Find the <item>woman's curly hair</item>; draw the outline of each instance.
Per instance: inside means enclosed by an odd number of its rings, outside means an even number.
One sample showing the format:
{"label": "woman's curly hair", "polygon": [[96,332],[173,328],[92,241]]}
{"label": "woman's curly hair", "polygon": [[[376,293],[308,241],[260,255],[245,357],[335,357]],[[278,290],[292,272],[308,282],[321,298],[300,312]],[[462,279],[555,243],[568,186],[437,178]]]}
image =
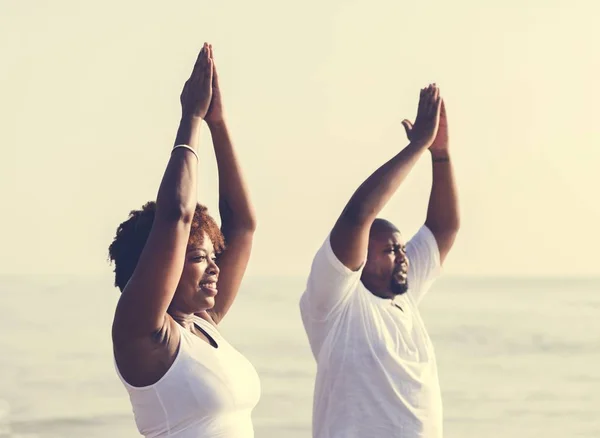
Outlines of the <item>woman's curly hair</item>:
{"label": "woman's curly hair", "polygon": [[[122,291],[134,272],[151,230],[156,212],[156,203],[151,201],[143,205],[141,209],[131,211],[127,220],[120,224],[117,230],[115,238],[109,247],[109,260],[114,263],[115,285]],[[192,223],[188,244],[188,248],[202,243],[204,232],[208,235],[212,242],[216,253],[220,253],[225,247],[224,237],[215,220],[209,214],[206,206],[197,204]]]}

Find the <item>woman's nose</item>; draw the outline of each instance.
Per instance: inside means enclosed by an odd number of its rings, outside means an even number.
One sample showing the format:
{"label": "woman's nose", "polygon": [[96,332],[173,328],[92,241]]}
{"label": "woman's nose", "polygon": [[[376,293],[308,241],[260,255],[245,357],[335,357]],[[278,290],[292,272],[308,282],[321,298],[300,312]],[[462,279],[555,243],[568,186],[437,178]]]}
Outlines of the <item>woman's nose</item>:
{"label": "woman's nose", "polygon": [[209,266],[209,272],[216,275],[219,274],[220,270],[218,266],[214,260],[211,260],[211,262]]}

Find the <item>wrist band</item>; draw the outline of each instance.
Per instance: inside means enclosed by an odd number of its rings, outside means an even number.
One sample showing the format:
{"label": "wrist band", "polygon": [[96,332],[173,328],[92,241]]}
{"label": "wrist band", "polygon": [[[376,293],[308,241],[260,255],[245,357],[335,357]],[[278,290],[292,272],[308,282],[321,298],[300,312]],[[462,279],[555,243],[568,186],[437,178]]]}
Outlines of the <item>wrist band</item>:
{"label": "wrist band", "polygon": [[193,148],[189,146],[184,144],[182,144],[174,146],[172,152],[176,149],[179,148],[184,148],[192,152],[198,161],[199,161],[199,157],[197,153]]}
{"label": "wrist band", "polygon": [[450,161],[449,157],[441,157],[437,158],[433,158],[432,160],[434,163],[437,162],[448,162]]}

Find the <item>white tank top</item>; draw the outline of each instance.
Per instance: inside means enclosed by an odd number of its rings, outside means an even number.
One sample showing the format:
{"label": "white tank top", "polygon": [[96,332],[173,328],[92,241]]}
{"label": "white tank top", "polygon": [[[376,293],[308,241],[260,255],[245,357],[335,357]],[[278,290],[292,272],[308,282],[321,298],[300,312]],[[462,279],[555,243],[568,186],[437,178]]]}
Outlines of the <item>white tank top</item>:
{"label": "white tank top", "polygon": [[181,335],[179,350],[173,364],[161,379],[153,385],[142,387],[134,387],[125,381],[117,368],[117,373],[129,393],[138,430],[145,438],[164,437],[189,438],[250,438],[254,436],[251,414],[260,397],[260,382],[256,371],[250,362],[227,342],[212,325],[201,318],[195,317],[194,322],[214,339],[218,347],[216,348],[177,324]]}

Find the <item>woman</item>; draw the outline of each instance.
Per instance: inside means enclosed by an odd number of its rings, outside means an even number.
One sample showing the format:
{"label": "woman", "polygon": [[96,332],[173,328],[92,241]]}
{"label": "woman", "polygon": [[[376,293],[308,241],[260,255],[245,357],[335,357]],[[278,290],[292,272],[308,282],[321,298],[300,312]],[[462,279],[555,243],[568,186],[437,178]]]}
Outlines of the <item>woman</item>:
{"label": "woman", "polygon": [[[140,210],[131,212],[129,219],[120,225],[108,252],[115,265],[115,283],[122,292],[114,317],[112,335],[117,372],[129,393],[139,431],[146,437],[227,437],[244,438],[253,436],[251,412],[260,397],[260,385],[255,368],[225,341],[216,328],[234,301],[249,259],[256,224],[254,214],[225,122],[217,73],[214,64],[211,46],[205,43],[181,95],[182,115],[174,146],[159,189],[156,203],[150,202]],[[221,229],[196,200],[199,133],[204,120],[208,126],[213,140],[218,165]]]}

